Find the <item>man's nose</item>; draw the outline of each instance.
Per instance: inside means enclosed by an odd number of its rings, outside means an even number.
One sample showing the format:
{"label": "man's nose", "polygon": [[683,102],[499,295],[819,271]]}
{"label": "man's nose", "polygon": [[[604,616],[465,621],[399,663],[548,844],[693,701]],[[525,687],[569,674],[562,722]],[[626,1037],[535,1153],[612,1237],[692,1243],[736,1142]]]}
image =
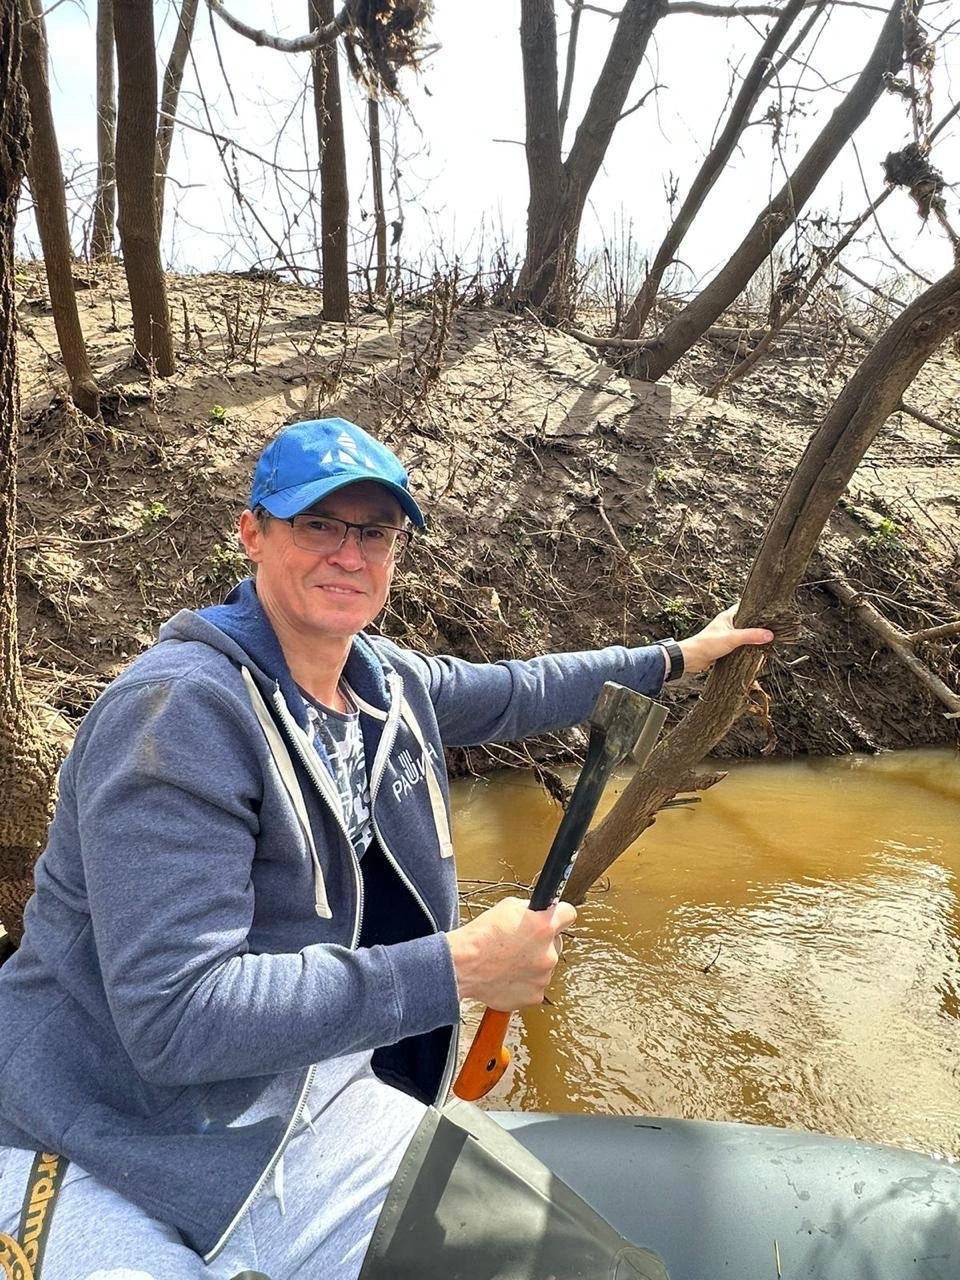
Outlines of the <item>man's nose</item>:
{"label": "man's nose", "polygon": [[340,546],[328,557],[350,567],[362,567],[365,563],[362,547],[362,529],[352,526],[347,528],[344,539]]}

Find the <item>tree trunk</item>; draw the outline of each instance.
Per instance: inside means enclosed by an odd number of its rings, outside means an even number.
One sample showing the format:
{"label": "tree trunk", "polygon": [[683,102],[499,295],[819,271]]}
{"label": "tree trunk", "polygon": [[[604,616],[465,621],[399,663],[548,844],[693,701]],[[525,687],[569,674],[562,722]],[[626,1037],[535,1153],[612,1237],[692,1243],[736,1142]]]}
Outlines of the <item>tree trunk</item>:
{"label": "tree trunk", "polygon": [[590,189],[605,155],[651,35],[667,6],[666,0],[625,0],[606,59],[566,161],[562,163],[557,85],[557,36],[553,0],[523,0],[521,8],[521,37],[526,119],[526,149],[530,190],[526,254],[517,285],[518,300],[546,308],[558,318],[569,318],[573,304],[576,252],[581,220]]}
{"label": "tree trunk", "polygon": [[182,0],[175,39],[164,75],[157,140],[156,171],[155,175],[158,239],[161,234],[163,225],[165,188],[173,137],[175,119],[186,59],[190,48],[199,0]]}
{"label": "tree trunk", "polygon": [[32,868],[45,836],[51,808],[57,758],[30,710],[25,693],[18,650],[15,543],[16,521],[16,462],[20,423],[14,290],[13,235],[19,192],[27,158],[28,128],[27,102],[21,78],[21,13],[16,0],[2,0],[0,7],[0,915],[14,943],[21,937],[23,908],[32,888]]}
{"label": "tree trunk", "polygon": [[781,15],[771,28],[742,84],[723,129],[699,171],[677,215],[659,247],[642,288],[624,315],[619,336],[636,339],[656,298],[664,272],[672,262],[690,226],[726,165],[749,120],[749,116],[761,93],[769,83],[773,68],[773,56],[790,27],[808,0],[789,0]]}
{"label": "tree trunk", "polygon": [[95,418],[99,416],[99,394],[89,362],[78,312],[73,280],[73,261],[63,176],[51,105],[48,78],[48,48],[41,0],[20,0],[22,26],[22,77],[27,93],[32,130],[32,142],[28,162],[28,170],[57,336],[75,405],[84,413]]}
{"label": "tree trunk", "polygon": [[883,90],[885,78],[899,72],[903,58],[903,0],[895,0],[871,56],[851,91],[847,94],[784,186],[759,216],[732,257],[705,290],[668,323],[659,339],[637,355],[633,371],[636,376],[652,382],[660,378],[699,338],[733,301],[738,297],[789,226],[795,221],[817,186],[847,141],[869,114]]}
{"label": "tree trunk", "polygon": [[383,191],[379,103],[376,98],[371,96],[368,100],[368,128],[371,159],[374,218],[374,234],[376,263],[375,292],[377,296],[382,296],[386,293],[387,271],[387,257],[386,224]]}
{"label": "tree trunk", "polygon": [[555,274],[559,228],[556,222],[559,209],[563,175],[557,84],[557,26],[553,0],[522,0],[520,33],[525,107],[525,149],[529,189],[526,231],[526,254],[518,282],[519,299],[538,305],[546,299]]}
{"label": "tree trunk", "polygon": [[[350,306],[347,242],[349,207],[339,63],[338,41],[313,51],[313,87],[320,159],[321,203],[321,254],[323,318],[341,323],[348,321]],[[308,13],[311,31],[334,19],[334,0],[308,0]]]}
{"label": "tree trunk", "polygon": [[162,377],[171,376],[175,368],[171,325],[160,255],[155,190],[155,162],[157,127],[157,73],[152,0],[124,0],[114,5],[114,28],[117,52],[118,96],[116,167],[120,241],[133,316],[136,360]]}
{"label": "tree trunk", "polygon": [[[844,388],[809,443],[772,516],[747,580],[738,614],[738,625],[769,625],[776,631],[778,624],[793,614],[795,590],[832,510],[866,452],[924,363],[948,336],[960,330],[960,266],[925,291],[885,331]],[[681,789],[679,783],[716,744],[745,709],[749,692],[763,661],[762,651],[744,647],[718,662],[709,674],[700,702],[656,749],[645,771],[635,776],[602,822],[588,834],[565,895],[580,902],[589,888],[652,820],[654,814]]]}
{"label": "tree trunk", "polygon": [[113,16],[113,0],[98,0],[97,11],[96,44],[97,168],[97,184],[89,255],[94,260],[112,256],[116,213],[115,139],[116,121],[116,101]]}

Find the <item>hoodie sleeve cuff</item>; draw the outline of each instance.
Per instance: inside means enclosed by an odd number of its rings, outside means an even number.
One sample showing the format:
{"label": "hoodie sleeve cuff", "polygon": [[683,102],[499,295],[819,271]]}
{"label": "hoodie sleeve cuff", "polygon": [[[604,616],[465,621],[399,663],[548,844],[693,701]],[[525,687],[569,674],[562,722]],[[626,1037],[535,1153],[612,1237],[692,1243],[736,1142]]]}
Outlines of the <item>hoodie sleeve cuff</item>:
{"label": "hoodie sleeve cuff", "polygon": [[446,935],[441,932],[407,942],[395,944],[383,949],[391,965],[397,1026],[397,1039],[423,1033],[441,1026],[454,1025],[460,1017],[459,997],[453,963]]}

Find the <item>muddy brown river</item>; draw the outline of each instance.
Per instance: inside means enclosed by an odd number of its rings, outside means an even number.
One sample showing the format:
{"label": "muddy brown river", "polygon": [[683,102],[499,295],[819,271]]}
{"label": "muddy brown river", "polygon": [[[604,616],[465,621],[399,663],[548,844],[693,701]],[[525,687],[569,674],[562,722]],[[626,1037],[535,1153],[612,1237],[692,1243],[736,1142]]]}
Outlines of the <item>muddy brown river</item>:
{"label": "muddy brown river", "polygon": [[[743,1120],[855,1136],[960,1158],[960,755],[950,750],[925,750],[870,757],[733,764],[728,777],[693,806],[669,811],[613,866],[605,891],[594,890],[566,944],[547,1006],[515,1016],[508,1041],[515,1062],[487,1102],[497,1107]],[[455,836],[462,886],[469,896],[478,881],[532,881],[559,822],[560,810],[531,778],[508,774],[454,784]],[[603,803],[613,800],[623,781],[613,783]]]}

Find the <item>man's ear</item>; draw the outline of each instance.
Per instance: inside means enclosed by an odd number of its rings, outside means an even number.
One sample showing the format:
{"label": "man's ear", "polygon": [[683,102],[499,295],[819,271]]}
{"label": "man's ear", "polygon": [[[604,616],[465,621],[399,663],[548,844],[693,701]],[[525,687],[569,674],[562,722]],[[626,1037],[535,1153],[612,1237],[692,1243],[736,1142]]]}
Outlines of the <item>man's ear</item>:
{"label": "man's ear", "polygon": [[262,553],[263,529],[251,509],[246,509],[241,513],[238,530],[240,539],[247,557],[254,563],[259,563]]}

